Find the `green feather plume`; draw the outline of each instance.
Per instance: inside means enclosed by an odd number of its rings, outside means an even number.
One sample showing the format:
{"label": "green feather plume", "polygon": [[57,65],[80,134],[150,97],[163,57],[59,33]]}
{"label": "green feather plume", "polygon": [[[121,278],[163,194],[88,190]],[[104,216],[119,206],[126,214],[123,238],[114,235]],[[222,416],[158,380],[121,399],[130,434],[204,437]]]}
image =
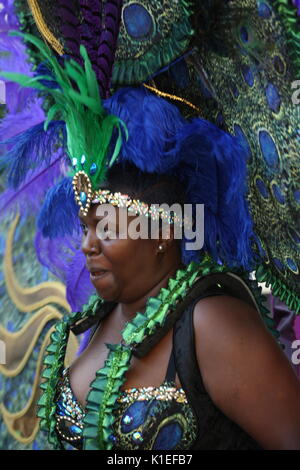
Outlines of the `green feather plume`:
{"label": "green feather plume", "polygon": [[[47,114],[47,119],[45,123],[45,131],[50,121],[56,119],[63,120],[66,124],[68,153],[75,173],[82,170],[88,174],[91,181],[93,190],[98,189],[100,182],[104,179],[107,166],[112,166],[120,151],[122,143],[122,129],[127,140],[128,135],[126,125],[117,117],[107,113],[103,106],[97,79],[84,45],[80,47],[80,53],[84,61],[84,68],[72,59],[67,61],[61,66],[55,56],[53,56],[50,49],[40,40],[32,35],[13,32],[13,35],[20,36],[26,41],[31,43],[39,50],[41,61],[45,62],[53,75],[41,75],[33,77],[9,72],[1,72],[1,75],[25,87],[33,88],[52,96],[54,103],[50,108]],[[109,160],[107,155],[114,128],[118,131],[117,139],[113,153]],[[48,88],[44,81],[53,82],[53,78],[57,82],[58,88]]]}

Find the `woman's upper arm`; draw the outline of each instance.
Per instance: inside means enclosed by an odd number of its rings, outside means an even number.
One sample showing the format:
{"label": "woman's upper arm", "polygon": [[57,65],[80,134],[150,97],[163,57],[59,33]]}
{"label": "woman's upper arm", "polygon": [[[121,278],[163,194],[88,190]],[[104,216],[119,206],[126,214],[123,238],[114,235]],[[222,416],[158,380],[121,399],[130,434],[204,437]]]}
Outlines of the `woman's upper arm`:
{"label": "woman's upper arm", "polygon": [[226,295],[206,298],[198,302],[194,310],[194,319],[196,350],[198,362],[206,389],[214,402],[226,415],[240,426],[266,449],[300,449],[300,383],[287,359],[278,344],[267,330],[260,317],[259,313],[242,301]]}

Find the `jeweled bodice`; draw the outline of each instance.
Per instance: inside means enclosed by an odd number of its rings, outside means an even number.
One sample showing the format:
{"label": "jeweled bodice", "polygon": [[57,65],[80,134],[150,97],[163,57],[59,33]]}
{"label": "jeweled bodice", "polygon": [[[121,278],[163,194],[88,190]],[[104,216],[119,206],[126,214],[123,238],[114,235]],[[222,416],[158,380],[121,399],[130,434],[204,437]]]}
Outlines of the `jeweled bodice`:
{"label": "jeweled bodice", "polygon": [[[159,387],[149,387],[133,388],[122,391],[116,402],[113,414],[115,418],[113,429],[113,433],[110,437],[115,449],[123,450],[140,449],[166,450],[173,449],[190,449],[195,438],[197,430],[197,422],[189,405],[184,390],[175,388],[174,383],[165,380]],[[70,385],[68,369],[64,369],[57,391],[56,426],[56,430],[60,440],[78,449],[82,449],[85,411],[74,395]]]}

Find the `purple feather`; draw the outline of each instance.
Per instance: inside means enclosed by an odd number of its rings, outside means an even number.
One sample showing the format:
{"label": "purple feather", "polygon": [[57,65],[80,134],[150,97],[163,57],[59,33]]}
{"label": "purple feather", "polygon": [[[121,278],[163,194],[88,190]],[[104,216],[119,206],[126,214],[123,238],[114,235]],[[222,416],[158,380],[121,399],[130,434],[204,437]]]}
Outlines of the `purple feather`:
{"label": "purple feather", "polygon": [[[1,79],[5,82],[6,100],[6,116],[1,120],[0,127],[0,141],[8,139],[16,135],[41,122],[46,118],[42,109],[42,100],[39,99],[35,90],[24,88],[17,84],[10,82],[5,79]],[[14,10],[14,0],[4,0],[2,3],[3,7],[0,13],[0,49],[2,53],[0,56],[0,69],[4,69],[13,72],[22,73],[30,76],[33,75],[31,69],[26,52],[25,46],[20,38],[8,35],[9,30],[16,30],[20,29],[19,22]],[[1,146],[1,155],[5,151],[10,149],[10,146]]]}
{"label": "purple feather", "polygon": [[79,4],[82,21],[78,21],[74,0],[58,0],[58,13],[60,18],[61,28],[61,32],[69,54],[82,65],[82,60],[79,50],[80,44],[83,44],[86,48],[101,89],[101,93],[103,97],[108,97],[111,83],[112,72],[120,25],[122,5],[122,0],[109,0],[104,3],[100,0],[79,0]]}
{"label": "purple feather", "polygon": [[77,357],[82,354],[83,351],[85,350],[89,343],[91,334],[92,332],[92,328],[91,328],[84,332],[82,340],[81,340],[79,348],[76,354]]}
{"label": "purple feather", "polygon": [[75,201],[71,177],[65,177],[57,184],[52,186],[47,193],[44,199],[37,221],[38,227],[42,232],[43,236],[51,238],[64,237],[67,235],[73,236],[74,232],[80,232],[78,214],[79,207]]}
{"label": "purple feather", "polygon": [[293,0],[293,3],[296,8],[297,8],[297,12],[300,17],[300,0]]}
{"label": "purple feather", "polygon": [[[7,70],[14,72],[25,74],[31,76],[32,73],[29,61],[27,60],[26,49],[20,37],[11,36],[7,33],[11,30],[16,30],[20,29],[18,19],[14,12],[14,8],[12,0],[3,2],[4,6],[0,14],[0,48],[1,52],[0,59],[0,69]],[[7,109],[11,112],[16,112],[22,109],[24,103],[29,95],[33,95],[32,91],[30,92],[24,92],[23,88],[15,84],[11,84],[10,89],[6,88],[6,103]],[[4,82],[9,83],[9,80],[1,78]]]}
{"label": "purple feather", "polygon": [[[38,98],[35,90],[24,88],[17,84],[2,78],[5,85],[6,105],[7,113],[5,117],[1,122],[0,127],[0,137],[1,141],[11,137],[35,124],[45,119],[44,111],[41,109],[42,101]],[[0,36],[0,50],[5,53],[0,58],[0,69],[8,70],[11,72],[23,73],[30,76],[32,75],[27,59],[24,46],[19,38],[7,36],[3,32]],[[2,131],[2,127],[7,128],[9,134],[5,135]],[[9,126],[6,126],[5,120],[9,120]],[[22,114],[24,115],[21,117],[17,115]],[[14,117],[16,120],[14,124]],[[23,125],[21,123],[23,119]]]}
{"label": "purple feather", "polygon": [[92,59],[96,60],[98,47],[101,33],[101,28],[102,2],[99,0],[93,0],[88,2],[85,0],[80,0],[81,12],[84,20],[80,27],[80,31],[82,43],[86,48],[89,56],[92,61]]}
{"label": "purple feather", "polygon": [[65,124],[61,121],[51,121],[46,132],[44,130],[44,124],[43,122],[8,140],[4,144],[12,145],[11,149],[2,159],[2,165],[4,164],[8,172],[8,182],[9,186],[16,189],[24,180],[28,172],[44,163],[47,165],[51,160],[57,146],[59,139],[59,135],[62,130],[63,144],[65,139]]}
{"label": "purple feather", "polygon": [[81,250],[81,234],[76,234],[71,237],[62,237],[54,239],[44,238],[39,231],[35,238],[35,248],[39,262],[48,269],[53,274],[59,278],[66,285],[67,293],[67,299],[73,311],[80,310],[84,304],[88,301],[90,295],[94,292],[94,288],[90,280],[90,275],[86,268],[85,256]]}
{"label": "purple feather", "polygon": [[[46,192],[65,171],[63,156],[61,153],[55,153],[52,157],[48,165],[40,167],[27,173],[27,175],[21,186],[17,190],[9,189],[3,192],[0,197],[0,213],[2,214],[8,211],[12,211],[21,210],[23,214],[25,212],[37,214],[40,210],[41,204],[43,200]],[[25,200],[27,204],[23,204]]]}
{"label": "purple feather", "polygon": [[[41,107],[41,99],[31,104],[29,109],[25,107],[19,112],[15,114],[13,113],[9,113],[1,120],[0,125],[0,143],[15,136],[25,131],[29,128],[41,122],[45,119],[44,113]],[[2,143],[2,148],[6,147]],[[8,149],[12,147],[7,146]],[[0,152],[3,153],[3,151]]]}
{"label": "purple feather", "polygon": [[90,280],[90,275],[86,268],[86,260],[85,256],[80,248],[74,256],[67,272],[67,299],[73,311],[76,311],[81,309],[83,305],[87,302],[90,296],[95,290]]}
{"label": "purple feather", "polygon": [[79,32],[79,21],[76,15],[76,11],[75,4],[74,0],[58,0],[58,14],[60,19],[61,27],[61,33],[64,39],[67,48],[66,52],[72,56],[78,63],[82,64],[82,59],[80,55],[80,42],[81,40]]}
{"label": "purple feather", "polygon": [[19,27],[19,22],[17,16],[15,12],[14,0],[2,0],[1,3],[3,7],[0,12],[0,19],[1,31],[8,31],[12,29],[18,29]]}
{"label": "purple feather", "polygon": [[[102,94],[104,98],[108,98],[111,84],[112,73],[120,25],[122,6],[123,0],[116,0],[112,1],[108,0],[105,4],[103,17],[105,26],[102,30],[98,52],[98,58],[96,74],[102,90]],[[106,56],[107,61],[103,61],[103,56]],[[109,50],[107,50],[107,45],[109,46]]]}
{"label": "purple feather", "polygon": [[35,248],[39,262],[44,266],[62,282],[66,283],[68,268],[74,256],[80,245],[76,237],[68,237],[52,239],[45,238],[40,231],[37,231],[35,238]]}

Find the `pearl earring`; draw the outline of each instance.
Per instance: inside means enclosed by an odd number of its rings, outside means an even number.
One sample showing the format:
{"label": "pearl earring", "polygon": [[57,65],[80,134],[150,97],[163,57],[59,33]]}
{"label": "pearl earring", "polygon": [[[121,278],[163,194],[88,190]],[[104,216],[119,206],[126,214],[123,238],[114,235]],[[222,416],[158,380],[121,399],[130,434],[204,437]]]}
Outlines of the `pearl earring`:
{"label": "pearl earring", "polygon": [[161,246],[160,244],[158,248],[160,252],[162,252],[164,248],[163,248],[162,244]]}

